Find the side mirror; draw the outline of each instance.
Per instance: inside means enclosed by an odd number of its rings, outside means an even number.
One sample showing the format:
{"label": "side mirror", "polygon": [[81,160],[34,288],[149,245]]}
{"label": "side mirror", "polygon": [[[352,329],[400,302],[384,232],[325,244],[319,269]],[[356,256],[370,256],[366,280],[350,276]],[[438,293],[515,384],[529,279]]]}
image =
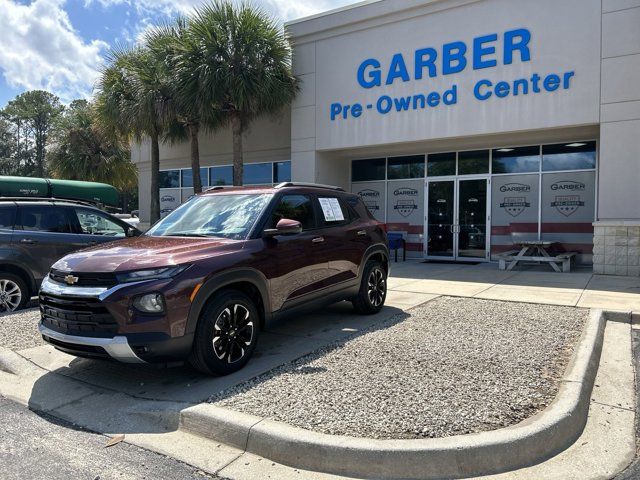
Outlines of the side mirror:
{"label": "side mirror", "polygon": [[285,218],[278,221],[275,229],[268,229],[264,230],[263,235],[266,237],[272,237],[278,235],[290,235],[297,234],[302,232],[302,227],[301,222]]}
{"label": "side mirror", "polygon": [[138,230],[133,227],[128,227],[125,233],[126,237],[130,237],[129,238],[138,236],[139,234]]}

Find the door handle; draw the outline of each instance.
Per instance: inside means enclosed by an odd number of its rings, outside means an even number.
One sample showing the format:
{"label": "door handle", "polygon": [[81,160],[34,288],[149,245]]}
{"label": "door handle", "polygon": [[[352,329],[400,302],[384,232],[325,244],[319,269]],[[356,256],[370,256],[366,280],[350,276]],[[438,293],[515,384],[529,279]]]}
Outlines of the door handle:
{"label": "door handle", "polygon": [[366,230],[361,230],[356,233],[357,236],[366,236],[367,234]]}
{"label": "door handle", "polygon": [[89,246],[94,246],[98,244],[98,242],[96,241],[91,241],[86,244]]}
{"label": "door handle", "polygon": [[25,244],[33,244],[38,243],[35,240],[27,238],[24,238],[20,240],[20,243]]}
{"label": "door handle", "polygon": [[321,243],[325,241],[324,237],[320,236],[321,237],[316,237],[312,239],[312,243]]}

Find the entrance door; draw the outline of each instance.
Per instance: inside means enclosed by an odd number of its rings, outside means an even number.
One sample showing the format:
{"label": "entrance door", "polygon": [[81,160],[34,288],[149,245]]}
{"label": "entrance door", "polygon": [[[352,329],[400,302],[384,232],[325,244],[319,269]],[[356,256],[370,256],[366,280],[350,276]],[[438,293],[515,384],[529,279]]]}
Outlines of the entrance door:
{"label": "entrance door", "polygon": [[488,178],[460,178],[427,180],[426,211],[426,224],[427,240],[425,250],[426,258],[437,259],[445,259],[465,261],[485,261],[489,259],[488,236]]}

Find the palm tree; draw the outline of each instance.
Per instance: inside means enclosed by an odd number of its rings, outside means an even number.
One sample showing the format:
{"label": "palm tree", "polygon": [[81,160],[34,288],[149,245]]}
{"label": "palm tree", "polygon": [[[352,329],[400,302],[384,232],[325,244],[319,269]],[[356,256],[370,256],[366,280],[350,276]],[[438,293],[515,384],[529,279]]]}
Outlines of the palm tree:
{"label": "palm tree", "polygon": [[123,48],[112,50],[107,59],[107,65],[103,70],[98,81],[95,105],[98,121],[108,130],[132,137],[138,142],[149,137],[151,144],[151,191],[150,220],[152,224],[160,218],[159,186],[159,141],[174,121],[170,107],[171,97],[171,88],[165,73],[166,68],[151,51],[142,47],[135,47],[127,49]]}
{"label": "palm tree", "polygon": [[298,82],[291,70],[291,47],[288,38],[276,21],[262,10],[246,2],[236,3],[229,1],[217,0],[194,10],[194,14],[186,24],[185,43],[189,61],[181,65],[179,88],[187,97],[191,96],[191,104],[201,105],[203,109],[214,107],[224,114],[224,119],[231,127],[233,138],[234,185],[242,185],[243,173],[243,134],[252,121],[260,115],[279,112],[292,102],[298,90]]}
{"label": "palm tree", "polygon": [[134,191],[137,186],[137,168],[130,160],[130,153],[127,147],[119,136],[109,135],[95,122],[92,105],[85,100],[75,100],[66,109],[58,123],[57,134],[53,148],[48,153],[47,158],[49,162],[52,176],[56,178],[60,178],[101,182],[111,184],[123,193],[123,205],[126,209],[126,198],[128,194]]}
{"label": "palm tree", "polygon": [[[200,176],[200,150],[198,138],[202,124],[207,122],[207,112],[202,111],[203,105],[198,102],[198,91],[185,90],[186,95],[181,95],[182,91],[178,90],[178,74],[180,70],[179,66],[184,65],[184,51],[188,52],[187,44],[188,40],[185,35],[186,27],[186,20],[180,16],[171,24],[165,24],[152,28],[145,34],[144,41],[145,46],[163,69],[163,74],[167,79],[166,83],[171,90],[168,92],[171,98],[168,107],[172,109],[177,124],[171,126],[166,135],[166,139],[171,142],[181,142],[188,138],[191,149],[191,167],[194,193],[202,192],[202,180]],[[184,83],[188,83],[188,79],[183,79]],[[194,88],[190,84],[188,88]]]}

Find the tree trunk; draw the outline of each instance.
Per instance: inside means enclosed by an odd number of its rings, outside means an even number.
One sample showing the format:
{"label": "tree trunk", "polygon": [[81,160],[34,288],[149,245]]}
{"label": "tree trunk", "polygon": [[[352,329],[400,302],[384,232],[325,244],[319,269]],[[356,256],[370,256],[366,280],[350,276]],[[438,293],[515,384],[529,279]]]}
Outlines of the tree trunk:
{"label": "tree trunk", "polygon": [[191,162],[194,193],[196,194],[202,192],[202,180],[200,174],[199,142],[198,138],[199,126],[198,124],[189,124],[188,127],[190,139],[191,153]]}
{"label": "tree trunk", "polygon": [[242,121],[239,116],[235,115],[232,118],[231,123],[233,139],[233,182],[234,186],[241,186],[243,183],[243,153],[242,138],[243,128]]}
{"label": "tree trunk", "polygon": [[159,184],[159,169],[160,163],[159,156],[159,136],[157,133],[151,136],[151,181],[150,204],[150,223],[153,224],[160,218],[160,207]]}

